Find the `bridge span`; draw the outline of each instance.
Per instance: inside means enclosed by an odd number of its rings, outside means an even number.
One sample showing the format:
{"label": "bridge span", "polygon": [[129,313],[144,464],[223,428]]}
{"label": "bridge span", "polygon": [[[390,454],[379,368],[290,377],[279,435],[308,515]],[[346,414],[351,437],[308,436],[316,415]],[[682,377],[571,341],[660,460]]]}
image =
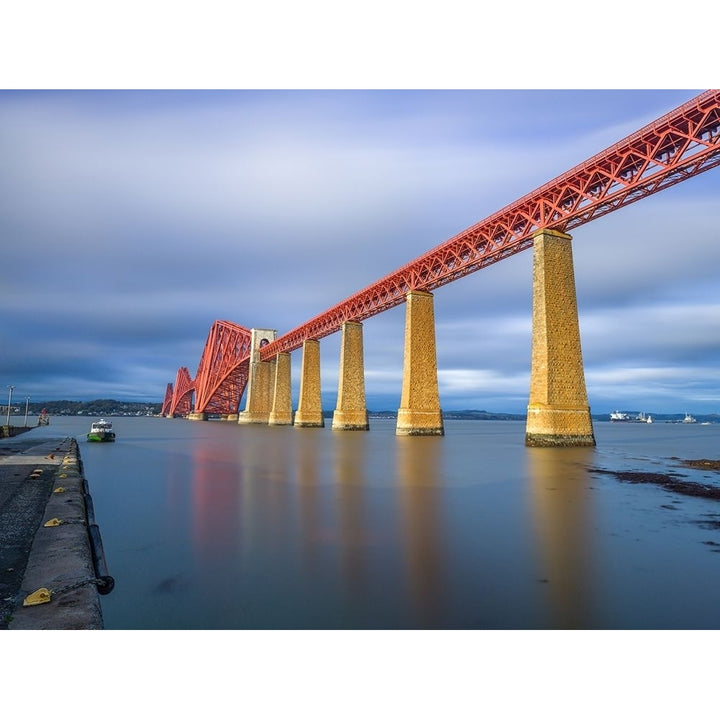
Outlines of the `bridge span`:
{"label": "bridge span", "polygon": [[[399,435],[442,435],[444,430],[438,390],[433,301],[435,289],[533,247],[533,301],[531,374],[526,433],[527,445],[552,446],[595,445],[583,369],[572,254],[572,238],[568,231],[720,165],[720,90],[708,90],[393,272],[280,337],[274,329],[248,329],[229,321],[217,320],[211,328],[194,380],[186,367],[179,368],[175,382],[167,385],[162,414],[202,419],[212,412],[235,422],[320,427],[324,425],[320,396],[320,339],[336,332],[342,331],[338,397],[331,427],[338,430],[368,430],[364,380],[362,321],[405,302],[406,314],[402,392],[396,431]],[[291,352],[302,348],[299,404],[294,414],[291,405]],[[245,409],[240,413],[240,400],[247,389]]]}

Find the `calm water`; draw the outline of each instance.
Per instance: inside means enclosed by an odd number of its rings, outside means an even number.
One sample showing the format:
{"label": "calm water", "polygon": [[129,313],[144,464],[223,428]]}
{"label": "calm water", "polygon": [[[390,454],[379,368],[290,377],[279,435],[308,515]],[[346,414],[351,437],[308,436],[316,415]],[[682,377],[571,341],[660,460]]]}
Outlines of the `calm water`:
{"label": "calm water", "polygon": [[522,422],[448,421],[444,438],[396,438],[394,421],[371,420],[371,431],[358,433],[149,418],[113,418],[118,442],[110,444],[85,443],[89,419],[53,417],[51,426],[33,430],[33,435],[77,436],[115,590],[101,600],[107,629],[376,629],[720,628],[720,502],[679,495],[656,486],[628,484],[590,469],[680,472],[686,479],[720,486],[720,474],[680,469],[672,458],[720,458],[720,425],[630,424],[595,423],[597,449],[527,449]]}

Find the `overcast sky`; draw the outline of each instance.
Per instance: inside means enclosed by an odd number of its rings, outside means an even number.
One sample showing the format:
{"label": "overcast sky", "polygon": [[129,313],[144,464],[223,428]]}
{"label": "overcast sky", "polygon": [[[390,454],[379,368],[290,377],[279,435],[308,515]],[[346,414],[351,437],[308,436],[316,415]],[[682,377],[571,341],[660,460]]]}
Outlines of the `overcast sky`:
{"label": "overcast sky", "polygon": [[[0,91],[0,285],[0,392],[12,383],[17,400],[116,398],[160,403],[179,366],[186,365],[194,376],[211,324],[221,318],[247,327],[274,328],[281,335],[703,91],[692,90],[552,91]],[[647,412],[720,412],[720,242],[718,226],[720,170],[710,171],[572,231],[583,356],[592,412],[631,409]],[[528,401],[531,339],[531,251],[526,251],[434,292],[441,408],[524,412]],[[369,409],[397,409],[400,400],[405,305],[364,322],[366,385]],[[321,341],[323,405],[332,410],[337,390],[339,333]],[[301,352],[292,354],[296,404]]]}

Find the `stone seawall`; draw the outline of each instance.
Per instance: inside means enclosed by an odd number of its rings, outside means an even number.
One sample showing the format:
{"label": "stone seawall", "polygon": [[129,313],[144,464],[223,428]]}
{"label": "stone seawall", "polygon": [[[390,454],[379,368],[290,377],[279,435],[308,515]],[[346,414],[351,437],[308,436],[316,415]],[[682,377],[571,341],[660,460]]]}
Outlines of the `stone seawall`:
{"label": "stone seawall", "polygon": [[[103,622],[99,595],[112,589],[112,577],[98,575],[97,546],[101,547],[77,442],[73,437],[32,442],[27,435],[21,440],[16,438],[0,443],[0,572],[0,629],[103,629]],[[104,569],[104,557],[99,565]]]}
{"label": "stone seawall", "polygon": [[28,426],[14,426],[5,424],[7,425],[0,426],[0,438],[11,438],[34,429]]}

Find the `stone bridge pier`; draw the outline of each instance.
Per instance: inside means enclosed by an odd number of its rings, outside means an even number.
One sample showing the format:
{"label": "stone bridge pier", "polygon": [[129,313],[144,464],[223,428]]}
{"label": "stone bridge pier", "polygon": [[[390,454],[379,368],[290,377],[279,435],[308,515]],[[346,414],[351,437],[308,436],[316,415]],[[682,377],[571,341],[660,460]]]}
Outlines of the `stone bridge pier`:
{"label": "stone bridge pier", "polygon": [[369,425],[365,391],[364,372],[363,327],[360,322],[345,322],[342,326],[340,362],[338,385],[337,405],[333,415],[332,430],[369,430]]}
{"label": "stone bridge pier", "polygon": [[581,348],[571,241],[571,236],[554,230],[541,230],[534,235],[532,341],[531,374],[529,402],[527,410],[526,446],[595,446],[595,441],[585,382]]}
{"label": "stone bridge pier", "polygon": [[250,360],[245,411],[238,413],[238,424],[268,424],[272,407],[272,399],[275,365],[275,360],[265,362],[260,360],[259,351],[262,346],[276,339],[276,331],[267,329],[251,329],[251,341]]}
{"label": "stone bridge pier", "polygon": [[444,425],[440,406],[437,373],[437,361],[435,335],[434,298],[431,293],[422,291],[412,291],[407,294],[403,375],[401,405],[398,411],[396,435],[444,435]]}

